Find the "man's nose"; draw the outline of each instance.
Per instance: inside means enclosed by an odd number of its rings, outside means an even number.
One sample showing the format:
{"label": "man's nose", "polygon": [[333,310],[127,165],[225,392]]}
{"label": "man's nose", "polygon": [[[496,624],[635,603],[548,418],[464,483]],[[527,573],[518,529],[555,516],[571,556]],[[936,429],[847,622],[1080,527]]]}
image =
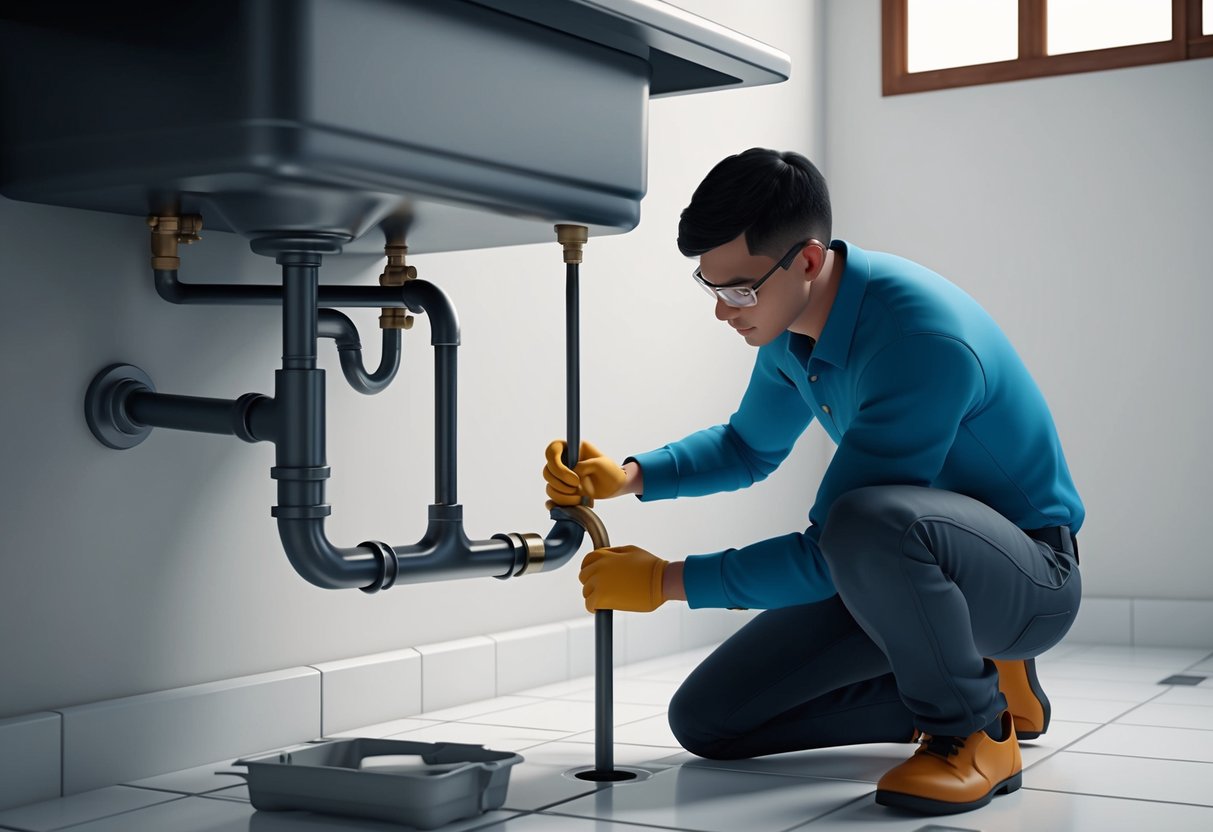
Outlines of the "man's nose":
{"label": "man's nose", "polygon": [[732,307],[725,303],[719,296],[716,301],[715,315],[719,321],[727,321],[733,318],[737,312],[736,308]]}

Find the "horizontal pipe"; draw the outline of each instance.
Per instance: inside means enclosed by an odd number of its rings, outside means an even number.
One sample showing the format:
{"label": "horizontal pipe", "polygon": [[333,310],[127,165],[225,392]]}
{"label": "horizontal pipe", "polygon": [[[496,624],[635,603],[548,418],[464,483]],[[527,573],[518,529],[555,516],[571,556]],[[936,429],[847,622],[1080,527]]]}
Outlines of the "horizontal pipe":
{"label": "horizontal pipe", "polygon": [[[334,589],[359,587],[371,592],[398,583],[418,583],[479,577],[507,578],[514,574],[525,554],[515,550],[507,539],[470,540],[464,531],[461,506],[430,506],[428,529],[417,543],[399,546],[369,543],[350,548],[337,547],[328,540],[324,527],[324,518],[277,518],[280,537],[291,564],[304,579],[319,587]],[[557,521],[545,542],[546,555],[544,571],[549,571],[564,563],[575,554],[582,541],[584,530],[572,521]],[[396,561],[386,570],[375,548],[386,550]],[[391,584],[383,585],[385,573],[392,575]]]}
{"label": "horizontal pipe", "polygon": [[236,436],[248,442],[271,441],[274,433],[264,419],[253,419],[250,412],[256,408],[264,408],[269,399],[261,394],[248,394],[234,400],[162,394],[144,390],[135,390],[127,395],[122,404],[128,417],[139,425],[231,436]]}
{"label": "horizontal pipe", "polygon": [[[281,285],[193,284],[180,281],[176,270],[154,270],[155,288],[162,299],[178,305],[280,305],[283,299],[283,290]],[[318,307],[369,308],[405,307],[410,305],[404,298],[401,290],[421,281],[408,281],[402,286],[319,286],[318,291]]]}
{"label": "horizontal pipe", "polygon": [[[317,306],[324,307],[368,308],[406,307],[415,312],[425,312],[431,319],[431,344],[456,345],[460,343],[459,325],[454,308],[443,291],[429,281],[411,280],[400,286],[319,286],[317,292]],[[280,305],[283,301],[283,287],[274,285],[189,284],[181,282],[176,270],[154,270],[156,290],[164,300],[178,304],[197,305]]]}

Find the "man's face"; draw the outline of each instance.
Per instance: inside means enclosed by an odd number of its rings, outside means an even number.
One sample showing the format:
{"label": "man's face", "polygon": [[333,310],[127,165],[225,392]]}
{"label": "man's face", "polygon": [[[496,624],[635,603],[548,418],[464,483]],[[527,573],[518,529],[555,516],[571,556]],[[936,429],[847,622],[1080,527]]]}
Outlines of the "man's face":
{"label": "man's face", "polygon": [[[772,341],[787,329],[803,312],[808,302],[811,281],[814,276],[812,246],[821,247],[814,241],[797,254],[787,269],[776,269],[757,291],[757,304],[746,307],[732,307],[717,297],[715,309],[716,317],[730,326],[752,346],[760,347]],[[776,257],[750,254],[743,234],[728,243],[706,252],[700,257],[700,273],[707,282],[716,286],[752,286],[776,265]]]}

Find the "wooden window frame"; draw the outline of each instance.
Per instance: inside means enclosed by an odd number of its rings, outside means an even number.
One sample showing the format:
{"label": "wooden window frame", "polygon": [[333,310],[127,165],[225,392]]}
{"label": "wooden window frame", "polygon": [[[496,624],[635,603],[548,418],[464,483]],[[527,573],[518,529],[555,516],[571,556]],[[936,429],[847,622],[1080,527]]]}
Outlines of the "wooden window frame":
{"label": "wooden window frame", "polygon": [[883,92],[884,96],[950,88],[1199,58],[1213,57],[1213,35],[1203,35],[1201,0],[1172,0],[1172,37],[1170,41],[1126,46],[1055,55],[1046,54],[1046,0],[1019,0],[1019,57],[1013,60],[910,73],[907,69],[908,40],[907,17],[908,0],[882,0]]}

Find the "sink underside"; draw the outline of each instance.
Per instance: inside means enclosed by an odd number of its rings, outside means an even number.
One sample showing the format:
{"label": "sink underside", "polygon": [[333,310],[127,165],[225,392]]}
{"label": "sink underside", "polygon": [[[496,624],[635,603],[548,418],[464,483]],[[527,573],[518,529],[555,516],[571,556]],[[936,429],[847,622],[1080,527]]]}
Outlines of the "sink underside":
{"label": "sink underside", "polygon": [[787,75],[785,56],[654,0],[443,0],[219,0],[204,6],[176,7],[140,2],[125,4],[122,11],[52,2],[0,10],[0,192],[14,199],[127,214],[202,213],[207,227],[253,236],[282,231],[317,231],[346,236],[367,252],[403,235],[414,253],[546,241],[558,221],[587,225],[595,235],[626,231],[637,225],[645,178],[648,97],[780,80]]}

